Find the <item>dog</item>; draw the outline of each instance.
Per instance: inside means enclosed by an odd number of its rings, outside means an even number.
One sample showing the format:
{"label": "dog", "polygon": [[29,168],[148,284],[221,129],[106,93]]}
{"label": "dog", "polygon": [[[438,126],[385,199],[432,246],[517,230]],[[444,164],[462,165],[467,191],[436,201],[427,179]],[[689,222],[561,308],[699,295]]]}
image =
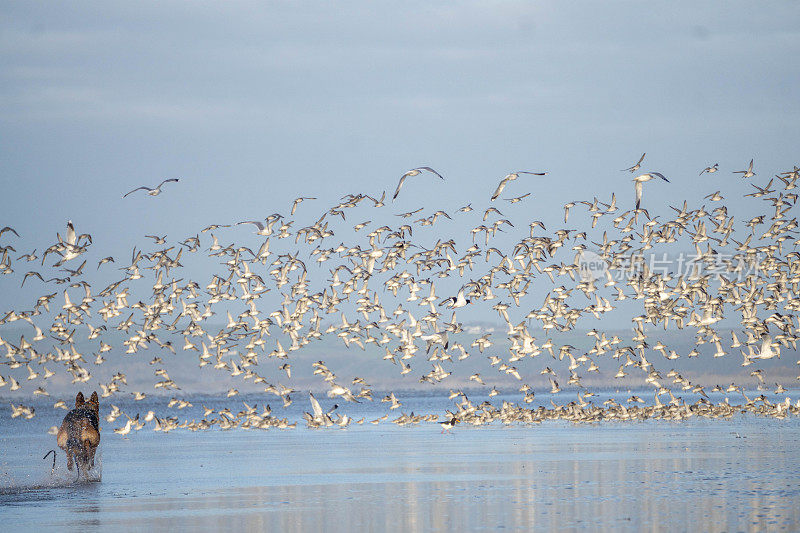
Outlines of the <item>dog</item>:
{"label": "dog", "polygon": [[78,469],[78,476],[82,473],[88,480],[88,471],[94,467],[94,459],[96,450],[100,442],[99,413],[99,399],[97,393],[93,392],[88,403],[84,399],[83,393],[79,392],[76,397],[75,408],[67,413],[57,433],[57,445],[67,453],[67,466],[69,471],[73,470],[73,461]]}

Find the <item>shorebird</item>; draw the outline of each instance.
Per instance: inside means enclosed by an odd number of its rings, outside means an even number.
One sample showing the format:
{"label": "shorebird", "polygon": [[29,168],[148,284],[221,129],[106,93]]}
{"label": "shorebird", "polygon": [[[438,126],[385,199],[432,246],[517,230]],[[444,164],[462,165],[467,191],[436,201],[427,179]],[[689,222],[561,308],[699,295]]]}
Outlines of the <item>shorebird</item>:
{"label": "shorebird", "polygon": [[273,234],[273,225],[284,216],[277,213],[274,213],[266,218],[263,223],[259,221],[243,221],[236,223],[236,225],[251,224],[255,226],[257,230],[255,233],[262,236],[269,236]]}
{"label": "shorebird", "polygon": [[12,233],[17,237],[19,237],[19,235],[15,229],[9,226],[6,226],[1,229],[0,230],[0,236],[2,236],[7,231]]}
{"label": "shorebird", "polygon": [[442,433],[448,432],[460,421],[457,417],[453,416],[445,421],[439,423],[442,428]]}
{"label": "shorebird", "polygon": [[[800,225],[789,209],[797,202],[798,167],[781,173],[737,200],[753,207],[750,219],[740,223],[722,203],[737,193],[725,188],[704,197],[714,209],[686,201],[667,215],[639,218],[643,182],[665,176],[654,172],[635,177],[636,207],[595,228],[598,218],[617,211],[616,196],[576,198],[564,205],[566,229],[549,230],[524,212],[505,217],[495,208],[473,211],[470,204],[457,211],[475,229],[455,234],[450,226],[413,230],[450,217],[444,204],[413,221],[381,224],[370,205],[382,206],[385,199],[350,193],[319,210],[317,221],[298,229],[275,213],[262,222],[248,221],[258,233],[235,231],[201,235],[230,224],[191,228],[188,236],[170,249],[159,228],[149,229],[148,251],[134,248],[129,265],[103,271],[103,289],[97,290],[86,265],[51,271],[89,250],[91,235],[78,235],[71,222],[46,249],[38,272],[19,267],[36,254],[21,255],[7,242],[15,233],[0,229],[0,283],[24,283],[30,277],[67,286],[56,293],[33,297],[34,305],[0,312],[0,349],[5,355],[0,385],[32,397],[48,395],[54,381],[80,383],[112,375],[110,382],[100,384],[104,396],[150,401],[148,394],[120,389],[127,379],[120,369],[108,369],[122,352],[129,365],[163,365],[176,350],[167,336],[181,335],[184,351],[196,351],[196,364],[224,371],[218,387],[246,393],[254,385],[289,406],[296,388],[269,383],[262,358],[280,359],[269,374],[292,380],[302,379],[306,346],[321,339],[342,343],[344,350],[376,348],[401,377],[430,364],[419,382],[449,386],[482,385],[489,400],[474,406],[461,391],[450,393],[458,407],[446,417],[403,413],[393,421],[404,426],[423,421],[482,425],[494,422],[530,424],[556,419],[584,422],[702,417],[726,419],[743,411],[781,418],[800,414],[800,403],[764,396],[787,392],[770,361],[797,345],[799,327],[793,304],[800,300],[800,283],[792,265],[800,260],[800,254],[790,246]],[[266,405],[262,413],[245,403],[244,408],[204,409],[202,421],[148,413],[144,420],[156,431],[247,428],[294,427]],[[682,374],[682,365],[702,356],[730,359],[736,352],[742,367],[767,367],[740,374],[729,388],[715,387],[714,392],[739,392],[744,400],[716,398]],[[311,365],[329,397],[362,402],[373,401],[371,386],[361,377],[362,357],[348,357],[340,378],[322,360]],[[514,363],[543,354],[548,360],[540,378],[553,394],[577,385],[578,400],[538,407],[529,384],[519,387],[523,402],[504,402],[498,391],[543,367],[520,372]],[[564,336],[613,310],[611,298],[631,304],[633,331],[626,340],[593,326],[585,349],[563,344]],[[581,380],[587,372],[625,380],[627,401],[592,404]],[[648,262],[669,247],[694,249],[696,258],[681,271]],[[312,412],[303,415],[310,427],[345,427],[358,422],[315,406],[311,396]],[[679,347],[652,338],[656,327],[692,330],[695,346]],[[602,260],[605,278],[588,279],[579,274],[589,248]],[[460,309],[470,306],[469,317],[499,313],[500,323],[464,324]],[[180,385],[157,366],[154,388],[180,392]],[[541,300],[529,289],[544,273],[553,284]],[[336,242],[328,214],[374,221],[336,226]],[[756,382],[763,395],[750,399],[740,378]],[[173,397],[166,408],[191,408],[189,399]],[[143,425],[137,414],[119,431],[136,431]],[[403,407],[394,394],[384,397],[389,412]],[[634,395],[634,379],[654,396]],[[471,357],[464,346],[477,348],[487,357]],[[307,261],[326,262],[325,269],[306,268]],[[57,265],[44,266],[50,254],[60,256]],[[485,233],[485,246],[474,243],[478,233]],[[113,406],[108,421],[124,414]],[[718,329],[723,319],[736,331]],[[376,216],[362,216],[365,204]],[[690,390],[695,401],[677,395]],[[18,419],[27,412],[14,406]],[[53,303],[63,293],[63,305]]]}
{"label": "shorebird", "polygon": [[317,424],[325,424],[325,414],[322,409],[321,406],[312,393],[309,393],[309,400],[312,406],[313,415],[312,416],[312,421]]}
{"label": "shorebird", "polygon": [[442,301],[442,304],[447,306],[448,308],[453,309],[463,307],[469,304],[470,300],[466,298],[464,290],[466,289],[462,287],[459,291],[456,296],[448,298]]}
{"label": "shorebird", "polygon": [[491,202],[492,201],[496,200],[502,192],[509,181],[516,180],[519,176],[519,174],[526,174],[531,175],[542,176],[547,175],[547,172],[516,171],[507,175],[501,180],[491,198]]}
{"label": "shorebird", "polygon": [[632,173],[636,172],[640,168],[644,158],[645,158],[646,153],[643,153],[637,163],[636,163],[632,166],[622,170],[620,171],[628,171]]}
{"label": "shorebird", "polygon": [[396,189],[392,198],[393,202],[396,197],[397,197],[404,182],[408,177],[412,177],[418,175],[423,171],[427,171],[434,174],[440,178],[440,179],[444,180],[444,177],[432,168],[426,166],[422,166],[408,171],[402,175],[399,181]]}
{"label": "shorebird", "polygon": [[148,190],[147,194],[151,196],[158,196],[161,192],[161,188],[165,183],[170,182],[177,182],[180,180],[176,178],[166,179],[160,183],[157,187],[153,188],[148,187],[144,186],[139,187],[125,194],[122,198],[124,198],[133,193],[139,190]]}
{"label": "shorebird", "polygon": [[520,202],[532,194],[530,192],[525,194],[518,197],[510,198],[504,198],[504,200],[509,202],[513,204],[516,203]]}
{"label": "shorebird", "polygon": [[718,163],[715,163],[714,165],[707,167],[701,171],[699,175],[701,175],[704,173],[713,173],[718,171]]}
{"label": "shorebird", "polygon": [[744,178],[749,178],[755,176],[755,174],[753,171],[753,165],[754,161],[755,160],[751,159],[748,169],[743,171],[735,171],[732,173],[737,173],[742,174],[743,179]]}
{"label": "shorebird", "polygon": [[660,173],[656,172],[652,172],[643,174],[634,178],[635,188],[635,196],[636,198],[635,209],[639,210],[642,197],[643,183],[649,181],[653,179],[659,178],[669,183],[669,180],[665,176]]}
{"label": "shorebird", "polygon": [[293,202],[290,214],[294,215],[299,204],[305,200],[315,200],[318,198],[314,197],[297,197]]}
{"label": "shorebird", "polygon": [[30,276],[34,276],[39,278],[42,282],[46,282],[45,281],[39,272],[34,271],[30,271],[25,274],[25,275],[22,282],[21,287],[24,287],[25,282]]}

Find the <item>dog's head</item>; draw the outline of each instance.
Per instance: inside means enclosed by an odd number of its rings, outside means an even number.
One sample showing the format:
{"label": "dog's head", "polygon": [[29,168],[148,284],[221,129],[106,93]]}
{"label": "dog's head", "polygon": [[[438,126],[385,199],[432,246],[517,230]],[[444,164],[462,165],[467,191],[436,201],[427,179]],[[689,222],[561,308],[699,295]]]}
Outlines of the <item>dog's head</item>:
{"label": "dog's head", "polygon": [[81,407],[85,404],[85,400],[83,395],[82,392],[79,392],[76,397],[75,403],[75,407],[76,409]]}
{"label": "dog's head", "polygon": [[86,405],[97,413],[99,413],[99,399],[98,395],[96,391],[94,391],[91,396],[89,401],[85,403],[87,404]]}

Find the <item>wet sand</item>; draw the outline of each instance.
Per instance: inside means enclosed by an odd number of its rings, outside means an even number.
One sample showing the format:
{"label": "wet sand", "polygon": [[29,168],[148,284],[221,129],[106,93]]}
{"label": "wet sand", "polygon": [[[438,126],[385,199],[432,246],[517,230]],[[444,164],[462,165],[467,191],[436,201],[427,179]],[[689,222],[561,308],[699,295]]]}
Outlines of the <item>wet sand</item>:
{"label": "wet sand", "polygon": [[59,450],[57,474],[50,476],[50,462],[40,458],[55,440],[46,433],[46,416],[40,422],[2,423],[0,442],[4,450],[0,480],[0,515],[18,531],[64,528],[71,530],[251,529],[285,531],[397,531],[626,529],[731,531],[796,530],[800,527],[800,460],[795,448],[800,436],[800,419],[777,421],[747,415],[726,421],[692,420],[680,423],[657,421],[576,426],[556,421],[532,427],[459,427],[443,435],[438,423],[402,428],[388,423],[321,430],[222,431],[157,433],[142,430],[121,438],[106,425],[101,446],[102,482],[74,484]]}

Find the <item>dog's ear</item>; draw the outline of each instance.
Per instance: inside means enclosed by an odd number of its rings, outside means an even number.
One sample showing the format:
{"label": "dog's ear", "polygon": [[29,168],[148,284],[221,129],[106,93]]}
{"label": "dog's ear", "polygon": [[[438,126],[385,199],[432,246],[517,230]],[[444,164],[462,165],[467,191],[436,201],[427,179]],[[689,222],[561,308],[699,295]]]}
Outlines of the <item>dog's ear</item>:
{"label": "dog's ear", "polygon": [[79,392],[76,397],[75,403],[75,407],[78,408],[82,406],[85,402],[84,396],[83,396],[82,392]]}
{"label": "dog's ear", "polygon": [[90,398],[90,402],[94,403],[95,405],[99,405],[99,399],[98,395],[96,391],[94,391],[91,396]]}

